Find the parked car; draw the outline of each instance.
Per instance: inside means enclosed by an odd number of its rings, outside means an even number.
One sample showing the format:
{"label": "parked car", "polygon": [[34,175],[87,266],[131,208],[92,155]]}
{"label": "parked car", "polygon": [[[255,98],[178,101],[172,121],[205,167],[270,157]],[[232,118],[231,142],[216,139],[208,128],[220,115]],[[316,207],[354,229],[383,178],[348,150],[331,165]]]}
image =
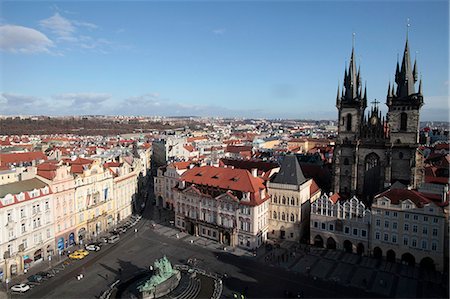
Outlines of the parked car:
{"label": "parked car", "polygon": [[119,241],[120,238],[119,235],[114,235],[109,238],[108,239],[108,243],[114,243],[118,241]]}
{"label": "parked car", "polygon": [[80,260],[84,258],[86,256],[83,254],[79,254],[81,253],[73,252],[75,253],[71,253],[69,256],[70,259],[75,259]]}
{"label": "parked car", "polygon": [[42,271],[35,274],[42,276],[44,278],[50,278],[54,276],[55,275],[49,272]]}
{"label": "parked car", "polygon": [[98,251],[100,250],[100,246],[99,246],[95,244],[89,244],[85,246],[86,250],[93,251]]}
{"label": "parked car", "polygon": [[30,286],[27,284],[22,284],[24,283],[16,285],[15,285],[11,287],[11,290],[15,292],[19,292],[23,293],[28,291],[29,289],[30,291]]}
{"label": "parked car", "polygon": [[77,253],[85,256],[89,255],[89,251],[88,251],[84,249],[79,249],[77,250],[73,253]]}
{"label": "parked car", "polygon": [[33,282],[38,283],[42,281],[43,280],[42,276],[35,274],[30,276],[26,279],[30,282]]}
{"label": "parked car", "polygon": [[105,237],[101,237],[100,240],[103,244],[108,243],[108,238],[110,237],[106,236]]}

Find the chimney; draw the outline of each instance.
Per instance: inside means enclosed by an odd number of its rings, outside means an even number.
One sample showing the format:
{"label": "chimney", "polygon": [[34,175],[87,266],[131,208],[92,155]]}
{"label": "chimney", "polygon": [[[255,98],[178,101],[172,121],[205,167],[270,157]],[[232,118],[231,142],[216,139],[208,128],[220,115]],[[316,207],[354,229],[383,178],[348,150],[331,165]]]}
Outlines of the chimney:
{"label": "chimney", "polygon": [[257,177],[258,169],[256,168],[252,168],[251,171],[253,177]]}

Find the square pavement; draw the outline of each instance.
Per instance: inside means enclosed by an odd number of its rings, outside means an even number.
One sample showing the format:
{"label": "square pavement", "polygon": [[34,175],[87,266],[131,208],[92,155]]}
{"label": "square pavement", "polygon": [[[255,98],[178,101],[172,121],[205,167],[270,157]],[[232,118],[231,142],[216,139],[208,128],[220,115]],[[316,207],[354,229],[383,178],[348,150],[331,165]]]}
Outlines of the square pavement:
{"label": "square pavement", "polygon": [[341,261],[351,264],[355,265],[356,264],[357,264],[361,256],[345,252],[341,259]]}
{"label": "square pavement", "polygon": [[320,277],[318,278],[325,279],[330,271],[331,271],[335,264],[336,263],[325,259],[321,259],[317,264],[313,266],[311,270],[310,275]]}
{"label": "square pavement", "polygon": [[350,278],[350,277],[353,273],[353,266],[349,264],[345,263],[338,263],[337,265],[329,276],[328,278],[333,281],[337,281],[336,282],[340,281],[346,283]]}
{"label": "square pavement", "polygon": [[371,290],[372,292],[384,295],[385,296],[389,297],[390,295],[394,280],[394,275],[390,273],[386,272],[379,271],[376,276],[374,281],[373,282]]}
{"label": "square pavement", "polygon": [[417,281],[413,279],[404,277],[400,277],[399,280],[396,291],[395,297],[398,298],[416,298],[417,296]]}
{"label": "square pavement", "polygon": [[344,253],[342,251],[334,250],[328,250],[325,255],[324,257],[329,259],[337,261],[341,259],[341,255]]}
{"label": "square pavement", "polygon": [[370,268],[360,267],[358,267],[351,278],[350,285],[354,287],[363,289],[367,289],[371,282],[374,275],[374,270]]}
{"label": "square pavement", "polygon": [[301,272],[299,273],[305,274],[309,273],[310,269],[314,263],[316,263],[319,259],[319,257],[311,255],[306,255],[300,259],[291,269],[291,270]]}

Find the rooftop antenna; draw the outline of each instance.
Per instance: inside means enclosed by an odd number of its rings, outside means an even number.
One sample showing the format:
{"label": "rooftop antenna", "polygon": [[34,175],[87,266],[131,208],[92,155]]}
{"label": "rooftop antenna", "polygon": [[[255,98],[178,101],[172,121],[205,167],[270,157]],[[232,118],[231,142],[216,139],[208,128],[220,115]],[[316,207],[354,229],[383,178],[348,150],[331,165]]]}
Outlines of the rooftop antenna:
{"label": "rooftop antenna", "polygon": [[356,33],[354,31],[352,34],[352,48],[356,47],[355,46],[355,37]]}

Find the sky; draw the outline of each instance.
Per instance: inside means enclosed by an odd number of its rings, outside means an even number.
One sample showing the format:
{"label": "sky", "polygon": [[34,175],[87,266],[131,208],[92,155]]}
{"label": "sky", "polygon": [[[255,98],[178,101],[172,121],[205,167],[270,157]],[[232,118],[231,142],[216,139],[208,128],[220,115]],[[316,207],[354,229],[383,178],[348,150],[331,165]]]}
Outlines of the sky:
{"label": "sky", "polygon": [[385,104],[389,81],[393,82],[397,58],[402,59],[409,19],[409,43],[412,59],[417,58],[419,73],[423,81],[424,104],[421,114],[421,121],[447,121],[449,116],[449,2],[443,1],[120,1],[2,1],[0,5],[0,115],[140,115],[173,116],[187,115],[204,116],[312,119],[336,119],[338,115],[335,105],[338,84],[342,86],[345,66],[349,62],[354,35],[356,62],[361,68],[362,79],[367,85],[368,103],[375,99]]}

